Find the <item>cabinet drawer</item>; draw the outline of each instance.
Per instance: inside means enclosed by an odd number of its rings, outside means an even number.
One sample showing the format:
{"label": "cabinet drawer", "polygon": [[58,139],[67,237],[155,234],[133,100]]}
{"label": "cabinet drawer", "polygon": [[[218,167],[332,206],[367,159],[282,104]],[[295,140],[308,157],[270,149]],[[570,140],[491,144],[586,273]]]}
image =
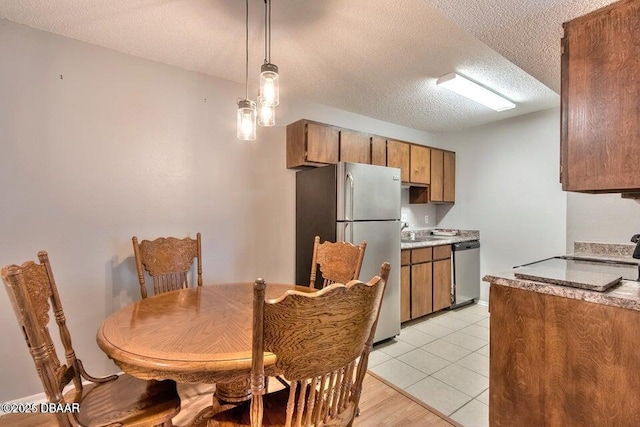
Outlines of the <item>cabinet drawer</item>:
{"label": "cabinet drawer", "polygon": [[416,249],[411,250],[411,263],[416,264],[414,263],[419,263],[431,261],[433,257],[433,251],[431,247],[426,248],[422,248]]}
{"label": "cabinet drawer", "polygon": [[411,261],[411,250],[402,250],[401,253],[401,264],[402,266],[409,265]]}
{"label": "cabinet drawer", "polygon": [[451,258],[451,245],[444,245],[442,246],[437,246],[433,248],[433,259],[442,259]]}

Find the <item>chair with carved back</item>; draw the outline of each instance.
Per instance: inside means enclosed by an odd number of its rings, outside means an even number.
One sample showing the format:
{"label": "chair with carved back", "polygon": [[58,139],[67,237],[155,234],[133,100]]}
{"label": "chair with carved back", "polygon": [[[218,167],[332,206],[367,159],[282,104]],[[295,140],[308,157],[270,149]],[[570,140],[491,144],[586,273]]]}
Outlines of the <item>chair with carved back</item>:
{"label": "chair with carved back", "polygon": [[[57,288],[46,252],[38,252],[39,264],[29,260],[21,265],[10,265],[2,268],[1,275],[43,386],[48,402],[72,410],[67,412],[56,412],[55,416],[59,426],[149,426],[156,425],[171,426],[171,420],[180,410],[180,401],[174,381],[144,381],[125,374],[100,378],[92,377],[86,372],[80,359],[76,358]],[[52,312],[58,327],[67,365],[61,363],[49,331],[50,311]],[[63,395],[63,388],[72,382],[75,389]],[[83,385],[82,378],[94,384]]]}
{"label": "chair with carved back", "polygon": [[[385,286],[389,275],[389,263],[384,263],[379,274],[366,283],[355,280],[345,284],[336,283],[314,293],[288,291],[277,299],[265,301],[265,281],[257,279],[254,286],[254,310],[251,385],[252,401],[215,415],[209,423],[209,427],[251,426],[351,426],[356,415]],[[264,394],[264,351],[276,354],[276,369],[291,385],[277,392]]]}
{"label": "chair with carved back", "polygon": [[187,238],[179,239],[172,237],[163,237],[150,241],[145,239],[139,243],[136,235],[132,239],[138,276],[142,298],[147,298],[147,290],[144,275],[145,269],[153,280],[155,294],[182,289],[188,287],[188,274],[194,259],[197,258],[197,285],[202,286],[202,271],[201,234],[197,233],[196,239]]}
{"label": "chair with carved back", "polygon": [[332,242],[326,241],[320,244],[320,237],[315,235],[314,242],[312,260],[310,282],[310,287],[315,287],[317,278],[318,268],[323,279],[322,286],[323,288],[333,283],[346,283],[352,280],[358,280],[366,247],[366,241],[357,246],[347,242]]}

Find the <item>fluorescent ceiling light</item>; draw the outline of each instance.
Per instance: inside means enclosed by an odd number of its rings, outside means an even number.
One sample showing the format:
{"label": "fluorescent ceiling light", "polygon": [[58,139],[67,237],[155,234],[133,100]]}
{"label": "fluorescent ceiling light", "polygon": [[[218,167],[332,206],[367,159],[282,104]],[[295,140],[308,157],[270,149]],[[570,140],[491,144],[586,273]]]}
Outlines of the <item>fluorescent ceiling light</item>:
{"label": "fluorescent ceiling light", "polygon": [[496,111],[502,111],[515,108],[516,104],[482,86],[456,73],[451,73],[441,77],[437,80],[436,84],[486,106]]}

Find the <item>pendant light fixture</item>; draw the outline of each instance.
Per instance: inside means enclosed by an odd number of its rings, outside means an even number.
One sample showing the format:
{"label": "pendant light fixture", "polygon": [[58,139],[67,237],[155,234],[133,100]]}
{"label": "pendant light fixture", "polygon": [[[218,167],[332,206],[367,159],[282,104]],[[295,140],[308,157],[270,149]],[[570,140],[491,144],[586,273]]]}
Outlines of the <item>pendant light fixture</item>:
{"label": "pendant light fixture", "polygon": [[262,97],[258,96],[258,114],[257,121],[258,125],[265,127],[274,126],[275,124],[275,106],[268,105],[262,102]]}
{"label": "pendant light fixture", "polygon": [[270,52],[271,54],[271,0],[265,0],[265,54],[264,63],[261,68],[260,81],[260,101],[263,105],[275,107],[279,104],[279,80],[278,67],[274,64],[271,63]]}
{"label": "pendant light fixture", "polygon": [[240,140],[250,141],[256,139],[256,103],[248,98],[248,67],[249,47],[248,32],[249,10],[249,0],[246,0],[246,27],[245,38],[246,42],[245,57],[245,99],[239,99],[237,105],[237,138]]}

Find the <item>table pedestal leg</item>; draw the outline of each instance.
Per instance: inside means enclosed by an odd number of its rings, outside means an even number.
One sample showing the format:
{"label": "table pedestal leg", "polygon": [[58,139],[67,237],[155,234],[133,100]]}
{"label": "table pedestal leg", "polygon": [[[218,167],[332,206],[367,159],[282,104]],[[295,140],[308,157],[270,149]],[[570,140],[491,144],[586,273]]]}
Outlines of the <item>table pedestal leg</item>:
{"label": "table pedestal leg", "polygon": [[251,388],[250,377],[243,380],[227,383],[217,383],[214,399],[218,399],[223,402],[232,403],[238,403],[246,401],[251,398]]}

